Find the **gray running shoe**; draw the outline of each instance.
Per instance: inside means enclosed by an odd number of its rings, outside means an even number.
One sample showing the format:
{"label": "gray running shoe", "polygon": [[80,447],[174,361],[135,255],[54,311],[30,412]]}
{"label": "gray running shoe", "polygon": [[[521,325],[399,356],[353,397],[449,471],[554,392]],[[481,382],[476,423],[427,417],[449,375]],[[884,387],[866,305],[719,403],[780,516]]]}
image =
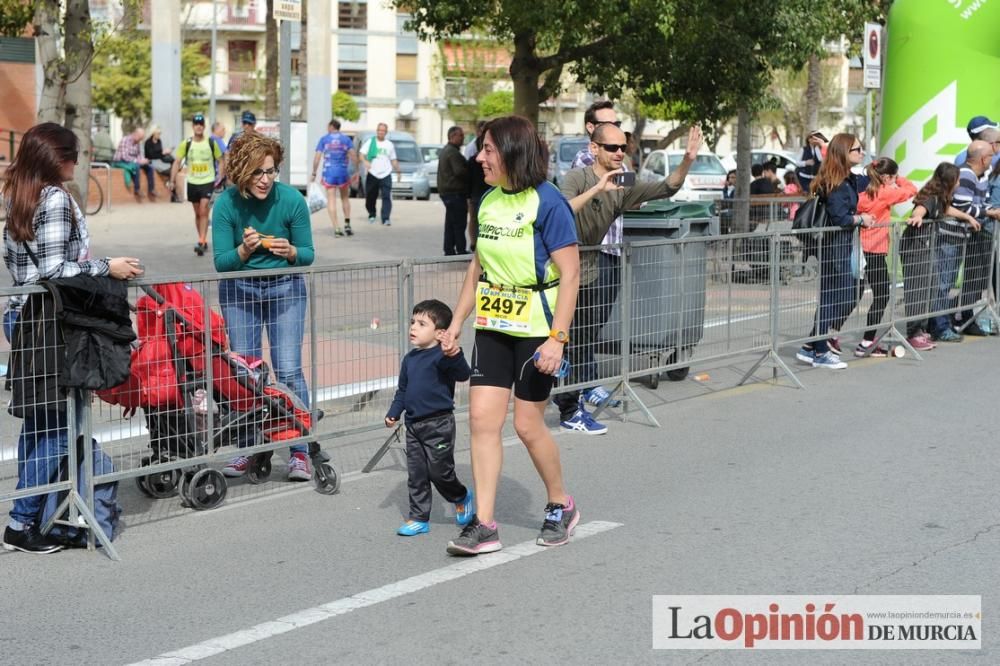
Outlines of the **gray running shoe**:
{"label": "gray running shoe", "polygon": [[544,546],[558,546],[566,544],[573,533],[579,521],[580,514],[571,497],[570,501],[574,506],[567,510],[563,504],[550,503],[545,506],[545,518],[539,535],[536,541],[537,545]]}
{"label": "gray running shoe", "polygon": [[474,556],[479,554],[495,552],[501,550],[502,546],[496,528],[491,529],[482,524],[477,517],[473,516],[472,521],[461,530],[460,536],[449,542],[446,549],[449,554],[460,556]]}

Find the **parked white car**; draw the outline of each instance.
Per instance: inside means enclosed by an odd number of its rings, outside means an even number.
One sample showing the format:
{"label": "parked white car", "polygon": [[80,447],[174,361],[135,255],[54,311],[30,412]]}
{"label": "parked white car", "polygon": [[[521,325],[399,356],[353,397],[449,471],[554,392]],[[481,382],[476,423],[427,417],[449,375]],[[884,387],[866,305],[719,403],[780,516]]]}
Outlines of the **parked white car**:
{"label": "parked white car", "polygon": [[[721,199],[727,170],[716,155],[709,153],[699,153],[691,167],[682,187],[671,199],[675,201],[701,201]],[[660,149],[649,153],[637,175],[639,181],[655,181],[662,180],[681,163],[685,153],[681,150],[666,150]]]}
{"label": "parked white car", "polygon": [[[789,152],[781,151],[751,150],[751,164],[762,164],[769,161],[774,161],[777,166],[776,176],[782,181],[785,173],[788,169],[795,173],[799,166],[798,155]],[[720,157],[721,162],[728,172],[737,168],[736,164],[736,153],[734,152],[726,156]]]}

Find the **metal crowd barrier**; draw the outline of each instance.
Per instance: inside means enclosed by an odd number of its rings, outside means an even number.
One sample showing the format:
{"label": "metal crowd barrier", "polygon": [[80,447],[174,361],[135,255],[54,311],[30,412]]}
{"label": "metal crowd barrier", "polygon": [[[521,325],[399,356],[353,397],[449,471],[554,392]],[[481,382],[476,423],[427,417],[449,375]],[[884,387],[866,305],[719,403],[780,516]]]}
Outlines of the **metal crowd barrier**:
{"label": "metal crowd barrier", "polygon": [[[254,272],[254,282],[235,289],[231,280],[246,274],[187,276],[176,300],[158,305],[147,293],[172,279],[136,281],[131,292],[141,345],[133,366],[144,387],[137,413],[126,418],[121,407],[83,396],[80,428],[72,417],[56,451],[32,470],[49,476],[26,488],[15,488],[26,454],[15,446],[23,422],[8,414],[0,415],[0,502],[68,490],[68,521],[92,525],[94,485],[131,478],[151,498],[181,497],[192,509],[210,509],[224,500],[226,481],[219,468],[242,456],[250,459],[245,478],[255,484],[284,471],[272,464],[272,453],[287,458],[290,445],[325,448],[337,465],[337,440],[362,433],[390,435],[365,467],[369,471],[396,440],[382,421],[395,391],[400,358],[409,348],[407,331],[413,304],[432,297],[454,305],[467,265],[463,257]],[[996,329],[997,237],[946,238],[932,221],[920,232],[893,225],[887,254],[865,268],[869,283],[883,273],[885,310],[880,317],[851,257],[858,232],[833,229],[800,232],[787,230],[630,242],[614,248],[583,248],[585,282],[590,292],[577,315],[577,339],[590,341],[590,349],[573,349],[574,371],[555,391],[555,395],[604,384],[620,404],[622,419],[637,411],[657,423],[632,386],[638,381],[655,386],[661,376],[683,379],[690,367],[741,357],[753,364],[739,382],[749,381],[765,363],[800,387],[794,349],[835,336],[842,337],[844,359],[855,351],[846,341],[873,329],[873,345],[885,343],[921,359],[908,339],[931,327],[925,320],[970,311],[959,323],[963,327],[984,316]],[[278,326],[299,324],[302,376],[286,359],[274,368],[267,337],[253,327],[240,328],[246,311],[272,310]],[[114,472],[88,475],[77,483],[77,430],[88,440],[92,435],[114,462]],[[100,542],[109,556],[118,557],[107,535],[91,530],[90,545]],[[69,479],[56,481],[50,471],[68,453]],[[471,316],[460,340],[468,359],[474,341]],[[456,393],[456,409],[467,409],[468,389],[460,384]],[[0,296],[42,291],[32,287],[0,289]],[[336,492],[335,482],[315,478],[320,492]]]}

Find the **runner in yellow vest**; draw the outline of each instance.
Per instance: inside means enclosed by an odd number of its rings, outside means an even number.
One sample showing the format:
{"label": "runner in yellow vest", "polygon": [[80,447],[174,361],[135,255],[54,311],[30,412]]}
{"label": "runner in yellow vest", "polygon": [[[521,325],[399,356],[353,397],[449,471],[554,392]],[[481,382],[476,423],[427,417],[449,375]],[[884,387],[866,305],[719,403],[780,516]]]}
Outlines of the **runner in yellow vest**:
{"label": "runner in yellow vest", "polygon": [[[172,166],[168,187],[175,189],[177,171],[182,161],[187,164],[187,199],[193,204],[198,241],[193,250],[202,257],[208,248],[207,240],[209,205],[217,180],[221,180],[224,174],[224,157],[217,144],[205,135],[205,116],[198,112],[192,118],[193,136],[179,146]],[[218,175],[214,166],[217,161],[219,165]]]}

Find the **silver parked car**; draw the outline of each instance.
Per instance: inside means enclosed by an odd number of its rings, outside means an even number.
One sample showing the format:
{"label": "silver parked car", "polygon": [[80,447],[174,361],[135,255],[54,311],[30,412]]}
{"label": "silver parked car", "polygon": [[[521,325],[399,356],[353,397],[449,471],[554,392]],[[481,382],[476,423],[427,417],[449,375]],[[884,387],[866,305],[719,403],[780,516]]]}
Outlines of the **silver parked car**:
{"label": "silver parked car", "polygon": [[437,181],[438,155],[443,146],[439,144],[420,144],[420,150],[425,163],[426,170],[431,192],[437,193]]}
{"label": "silver parked car", "polygon": [[580,150],[586,149],[590,142],[589,137],[582,136],[568,136],[558,137],[553,140],[551,146],[548,171],[548,179],[558,187],[560,187],[567,171],[570,170],[573,161]]}
{"label": "silver parked car", "polygon": [[[401,172],[401,180],[392,173],[392,192],[394,196],[426,200],[430,197],[430,184],[428,179],[426,165],[419,148],[413,136],[405,132],[389,131],[386,136],[394,145]],[[373,136],[376,132],[369,130],[358,132],[356,145],[360,156],[362,148],[369,137]],[[362,162],[359,166],[360,176],[360,181],[359,189],[363,190],[367,172]]]}

